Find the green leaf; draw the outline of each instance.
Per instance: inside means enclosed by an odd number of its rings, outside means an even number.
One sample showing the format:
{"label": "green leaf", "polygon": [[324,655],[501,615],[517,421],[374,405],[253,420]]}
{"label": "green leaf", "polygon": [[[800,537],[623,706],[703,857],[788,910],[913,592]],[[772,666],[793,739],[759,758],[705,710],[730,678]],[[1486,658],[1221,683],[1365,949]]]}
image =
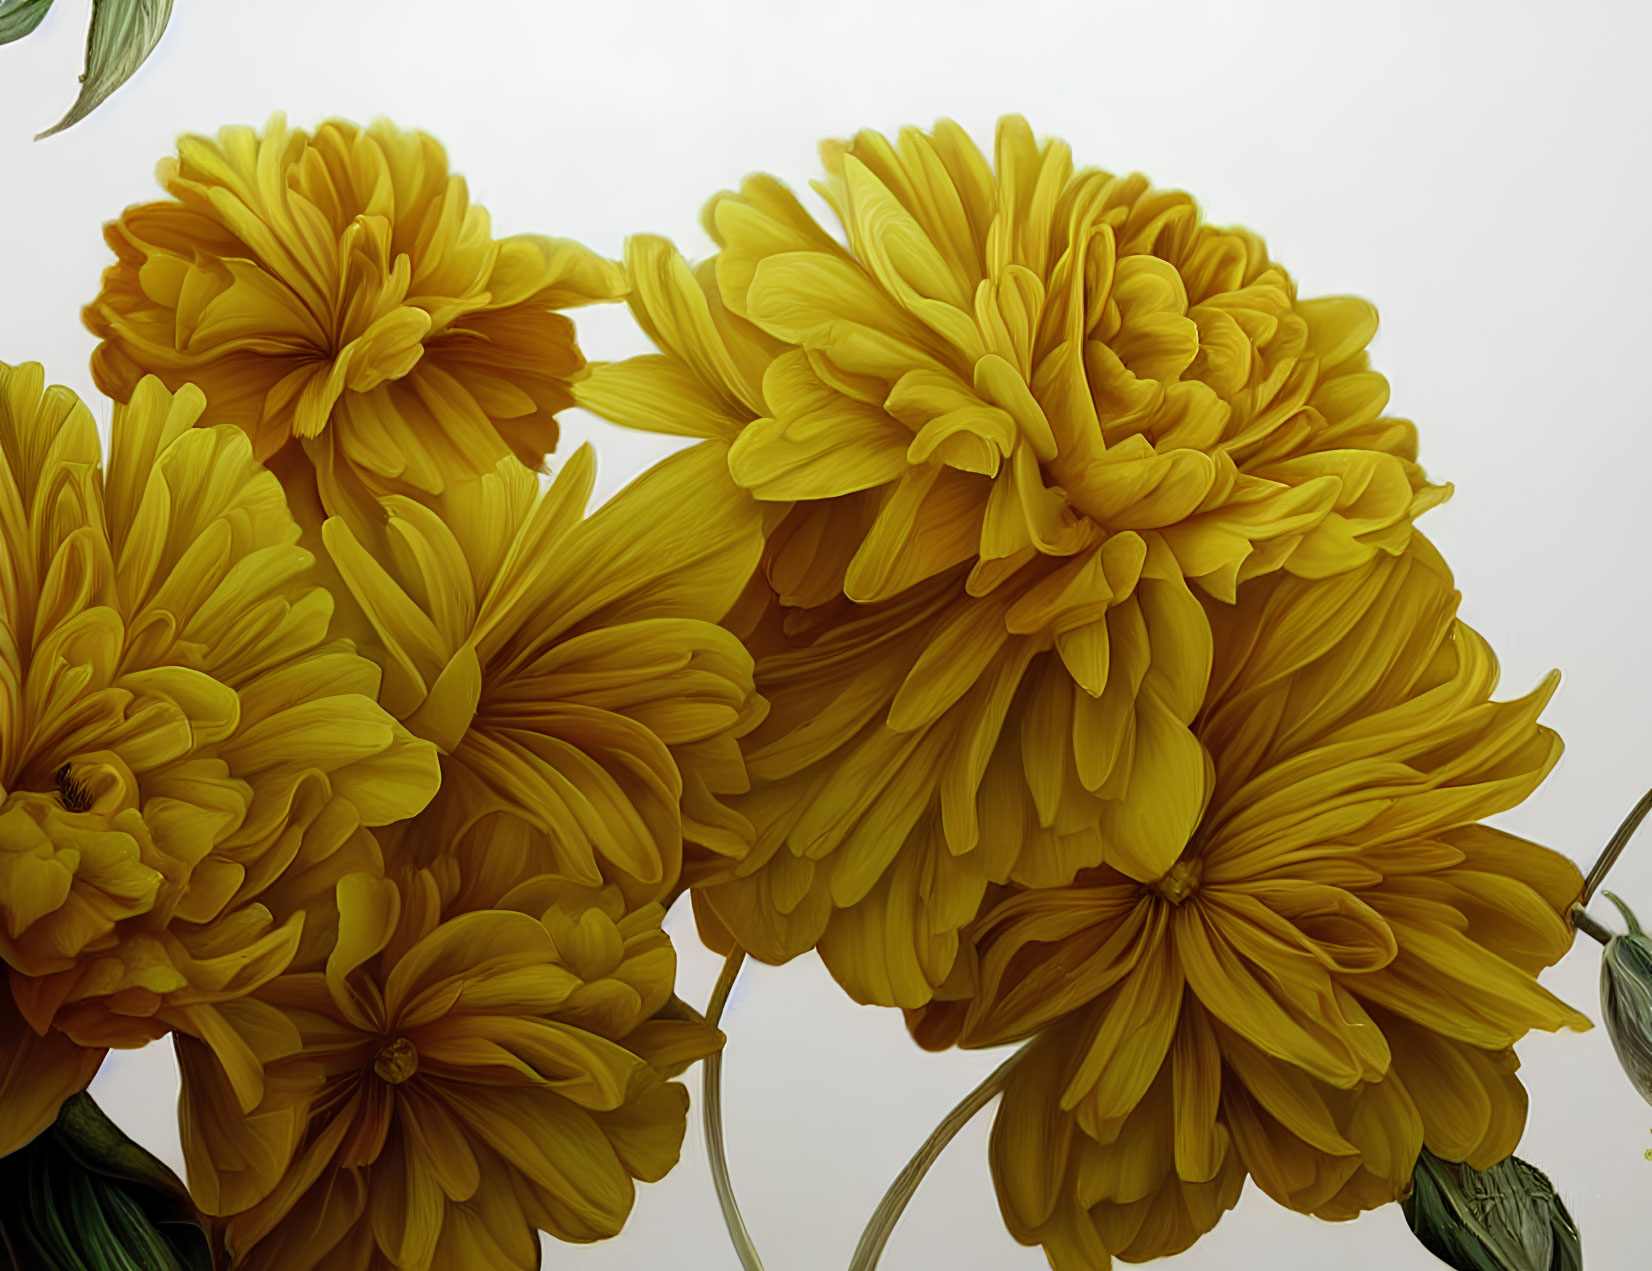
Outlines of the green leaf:
{"label": "green leaf", "polygon": [[1606,890],[1602,894],[1606,896],[1619,911],[1629,928],[1629,935],[1639,937],[1644,935],[1635,915],[1625,902],[1613,892]]}
{"label": "green leaf", "polygon": [[152,1193],[147,1207],[169,1221],[194,1222],[195,1210],[186,1185],[167,1166],[130,1139],[107,1116],[90,1095],[82,1093],[64,1101],[53,1129],[63,1149],[84,1169],[109,1178],[134,1183]]}
{"label": "green leaf", "polygon": [[0,1271],[214,1271],[214,1250],[202,1221],[177,1175],[129,1139],[106,1118],[89,1095],[82,1093],[65,1102],[56,1122],[24,1147],[0,1160]]}
{"label": "green leaf", "polygon": [[81,77],[81,90],[72,108],[56,125],[36,136],[37,141],[62,131],[85,118],[133,75],[156,47],[170,18],[174,0],[94,0],[85,69]]}
{"label": "green leaf", "polygon": [[10,43],[31,33],[39,24],[51,6],[53,0],[0,0],[0,45]]}

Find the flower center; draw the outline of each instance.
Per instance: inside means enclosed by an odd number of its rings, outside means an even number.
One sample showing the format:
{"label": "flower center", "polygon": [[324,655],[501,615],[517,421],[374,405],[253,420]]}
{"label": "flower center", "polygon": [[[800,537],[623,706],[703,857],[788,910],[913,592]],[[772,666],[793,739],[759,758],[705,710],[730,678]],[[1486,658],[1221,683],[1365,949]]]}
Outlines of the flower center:
{"label": "flower center", "polygon": [[1197,888],[1202,870],[1202,858],[1195,857],[1188,859],[1178,859],[1162,877],[1150,885],[1150,889],[1172,904],[1180,904]]}
{"label": "flower center", "polygon": [[49,797],[55,794],[55,803],[70,814],[100,813],[112,817],[123,810],[137,807],[140,800],[137,778],[118,754],[106,750],[80,753],[49,772],[49,785],[29,774],[25,788],[32,788]]}
{"label": "flower center", "polygon": [[63,807],[69,812],[80,813],[89,810],[93,801],[92,796],[74,774],[70,764],[65,763],[55,771],[54,780]]}
{"label": "flower center", "polygon": [[418,1053],[414,1044],[406,1037],[397,1037],[382,1049],[375,1060],[374,1071],[382,1079],[392,1084],[403,1084],[419,1070]]}

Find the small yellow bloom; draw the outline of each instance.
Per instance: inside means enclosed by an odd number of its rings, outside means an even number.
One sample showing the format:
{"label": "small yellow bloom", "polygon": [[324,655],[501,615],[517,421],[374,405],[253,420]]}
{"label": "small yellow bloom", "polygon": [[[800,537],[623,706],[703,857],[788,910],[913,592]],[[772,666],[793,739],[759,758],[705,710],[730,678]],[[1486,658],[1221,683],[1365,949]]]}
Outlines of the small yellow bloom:
{"label": "small yellow bloom", "polygon": [[65,388],[46,389],[39,366],[0,367],[0,951],[11,989],[0,1009],[0,1155],[48,1125],[63,1098],[85,1084],[108,1047],[136,1047],[175,1028],[199,1037],[218,1054],[248,1107],[259,1099],[259,1067],[249,1040],[269,1014],[242,1010],[236,999],[281,972],[303,948],[330,940],[326,919],[313,916],[343,873],[378,867],[379,850],[368,828],[404,819],[427,804],[439,779],[435,752],[377,706],[378,669],[329,633],[332,598],[316,585],[281,488],[234,427],[199,427],[203,395],[189,387],[175,397],[149,378],[114,413],[111,454],[104,465],[91,415]]}
{"label": "small yellow bloom", "polygon": [[1335,1220],[1406,1196],[1420,1148],[1482,1170],[1510,1154],[1521,1136],[1527,1107],[1512,1046],[1531,1029],[1587,1028],[1588,1021],[1535,982],[1571,945],[1567,912],[1582,884],[1570,860],[1478,822],[1523,800],[1559,758],[1560,740],[1536,721],[1555,681],[1514,702],[1491,702],[1497,663],[1481,638],[1455,617],[1457,596],[1438,555],[1417,535],[1408,551],[1327,581],[1278,575],[1247,585],[1234,608],[1212,606],[1217,639],[1211,694],[1194,727],[1210,758],[1203,814],[1180,856],[1159,878],[1139,881],[1107,868],[1082,871],[1067,887],[1002,893],[971,930],[969,952],[935,1002],[908,1017],[924,1045],[994,1046],[1032,1036],[1029,1053],[1011,1073],[992,1137],[992,1165],[1005,1218],[1018,1240],[1042,1244],[1059,1271],[1160,1257],[1188,1247],[1235,1202],[1247,1174],[1280,1205]]}
{"label": "small yellow bloom", "polygon": [[237,424],[252,437],[258,460],[275,464],[290,488],[312,487],[330,515],[370,508],[372,494],[400,489],[436,493],[457,477],[486,473],[507,453],[535,467],[557,443],[556,412],[570,404],[569,383],[584,367],[565,308],[618,298],[620,270],[570,241],[525,234],[495,240],[486,210],[473,204],[435,139],[379,121],[366,129],[335,119],[306,134],[276,114],[261,135],[246,127],[225,128],[216,139],[187,135],[158,171],[167,200],[132,206],[106,228],[116,258],[84,319],[101,341],[92,363],[98,386],[123,401],[145,373],[175,388],[192,381],[205,391],[217,420]]}
{"label": "small yellow bloom", "polygon": [[448,1271],[539,1266],[538,1229],[573,1242],[616,1235],[634,1202],[634,1180],[657,1181],[676,1163],[684,1132],[688,1093],[670,1078],[723,1043],[721,1033],[671,1005],[675,962],[657,904],[628,910],[616,889],[591,890],[545,876],[523,882],[491,908],[444,912],[437,883],[429,874],[412,874],[403,885],[357,874],[339,883],[340,939],[323,972],[284,976],[259,993],[297,1027],[303,1048],[271,1060],[266,1104],[244,1117],[214,1060],[194,1041],[181,1041],[184,1143],[194,1195],[207,1211],[231,1217],[225,1230],[239,1267],[252,1271],[352,1271],[383,1264],[414,1271]]}
{"label": "small yellow bloom", "polygon": [[[710,877],[749,849],[751,828],[725,801],[748,787],[738,739],[760,721],[765,706],[753,689],[751,656],[719,621],[738,597],[762,550],[759,516],[732,488],[716,448],[699,447],[668,458],[585,518],[594,476],[593,452],[584,446],[569,459],[548,491],[516,460],[426,500],[386,497],[382,528],[355,530],[341,517],[326,522],[322,537],[334,567],[362,614],[357,644],[384,667],[383,705],[442,752],[442,788],[423,814],[378,833],[391,863],[423,868],[453,856],[471,892],[548,871],[591,887],[614,881],[634,905],[670,897],[683,879],[686,844],[690,878]],[[720,484],[729,492],[707,507],[700,500]]]}
{"label": "small yellow bloom", "polygon": [[1383,415],[1389,388],[1365,355],[1376,312],[1353,297],[1303,300],[1254,234],[1205,225],[1190,197],[1073,164],[1067,148],[1006,117],[991,163],[953,123],[826,146],[823,194],[841,221],[844,244],[816,223],[783,185],[763,175],[713,199],[704,216],[720,253],[693,269],[661,239],[631,242],[632,310],[661,352],[594,370],[575,390],[580,403],[625,426],[717,439],[733,476],[771,515],[763,573],[774,604],[749,621],[770,716],[747,742],[758,845],[739,880],[705,894],[704,909],[758,956],[779,961],[814,945],[855,997],[916,1006],[949,971],[957,936],[990,884],[1051,885],[1104,861],[1143,881],[1161,875],[1199,815],[1200,751],[1187,729],[1204,697],[1212,644],[1198,596],[1231,604],[1241,583],[1276,572],[1318,580],[1404,550],[1414,517],[1448,493],[1424,480],[1410,423]]}

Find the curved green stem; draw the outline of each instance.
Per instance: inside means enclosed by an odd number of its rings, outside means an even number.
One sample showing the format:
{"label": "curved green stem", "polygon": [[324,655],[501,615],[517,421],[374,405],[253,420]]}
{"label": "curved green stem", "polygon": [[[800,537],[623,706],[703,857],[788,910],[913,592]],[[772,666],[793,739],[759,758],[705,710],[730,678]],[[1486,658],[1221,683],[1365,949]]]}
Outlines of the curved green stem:
{"label": "curved green stem", "polygon": [[851,1260],[849,1271],[873,1271],[891,1234],[928,1170],[964,1125],[1002,1090],[1011,1071],[1027,1051],[1024,1045],[991,1073],[946,1115],[892,1183],[865,1228]]}
{"label": "curved green stem", "polygon": [[1591,868],[1585,879],[1581,897],[1581,904],[1587,904],[1643,821],[1652,810],[1652,790],[1649,790],[1626,815]]}
{"label": "curved green stem", "polygon": [[[764,1271],[763,1265],[738,1207],[729,1173],[723,1132],[720,1087],[722,1054],[720,1050],[703,1060],[702,1108],[706,1146],[714,1184],[725,1226],[738,1257],[742,1271]],[[745,951],[736,945],[728,955],[714,988],[705,1013],[707,1023],[717,1026],[745,956]]]}

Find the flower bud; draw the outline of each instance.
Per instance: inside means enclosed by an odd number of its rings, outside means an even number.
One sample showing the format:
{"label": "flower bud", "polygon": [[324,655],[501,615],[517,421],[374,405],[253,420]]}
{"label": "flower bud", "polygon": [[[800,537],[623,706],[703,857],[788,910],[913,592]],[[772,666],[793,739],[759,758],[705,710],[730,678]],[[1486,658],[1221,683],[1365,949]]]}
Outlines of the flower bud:
{"label": "flower bud", "polygon": [[1582,1271],[1580,1236],[1571,1217],[1544,1173],[1514,1155],[1482,1172],[1466,1164],[1443,1160],[1424,1149],[1415,1169],[1412,1195],[1403,1202],[1403,1211],[1415,1235],[1428,1250],[1457,1271]]}
{"label": "flower bud", "polygon": [[1605,1026],[1626,1075],[1644,1099],[1652,1104],[1652,938],[1643,933],[1633,912],[1612,892],[1604,892],[1624,917],[1629,929],[1625,934],[1613,936],[1605,947],[1601,969],[1601,1005]]}

